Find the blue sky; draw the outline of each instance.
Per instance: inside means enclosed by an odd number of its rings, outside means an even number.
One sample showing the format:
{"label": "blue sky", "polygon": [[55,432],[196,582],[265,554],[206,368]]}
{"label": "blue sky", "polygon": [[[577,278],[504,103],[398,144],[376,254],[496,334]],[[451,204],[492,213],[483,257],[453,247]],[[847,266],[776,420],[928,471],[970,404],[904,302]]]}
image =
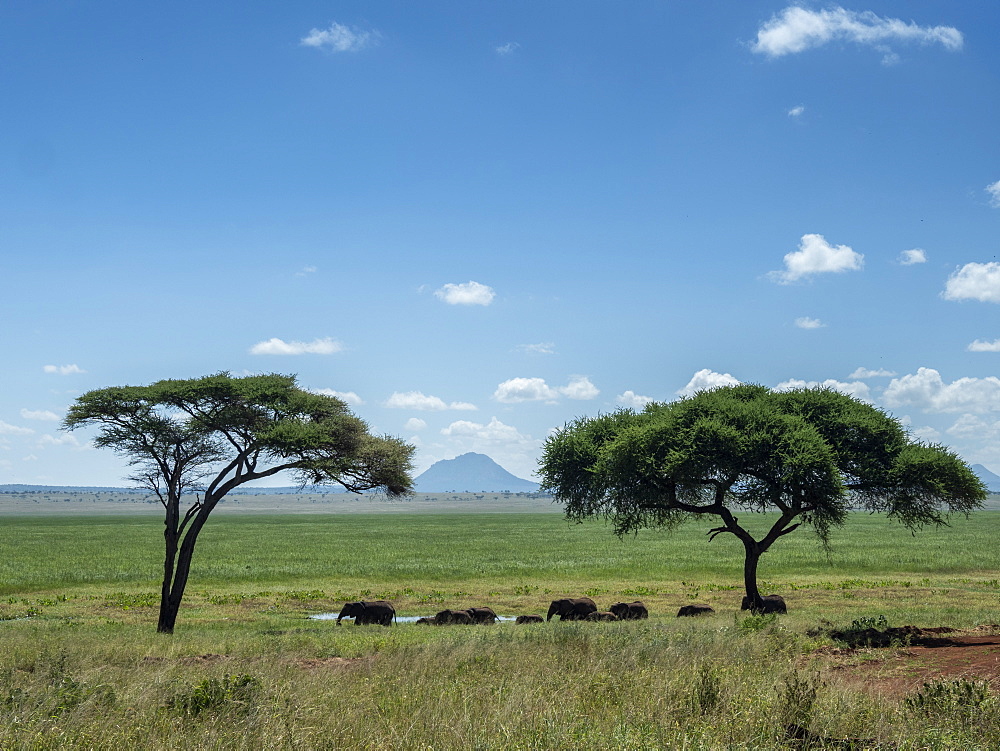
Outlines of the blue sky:
{"label": "blue sky", "polygon": [[339,393],[376,430],[416,443],[418,469],[471,450],[487,453],[516,475],[531,476],[545,436],[568,420],[739,380],[775,387],[825,383],[890,410],[919,438],[949,445],[970,461],[1000,471],[1000,137],[1000,4],[911,1],[832,5],[773,2],[284,2],[160,3],[11,0],[0,5],[0,340],[5,361],[0,399],[0,483],[122,485],[124,462],[58,425],[72,399],[90,389],[217,373],[297,373],[302,387]]}

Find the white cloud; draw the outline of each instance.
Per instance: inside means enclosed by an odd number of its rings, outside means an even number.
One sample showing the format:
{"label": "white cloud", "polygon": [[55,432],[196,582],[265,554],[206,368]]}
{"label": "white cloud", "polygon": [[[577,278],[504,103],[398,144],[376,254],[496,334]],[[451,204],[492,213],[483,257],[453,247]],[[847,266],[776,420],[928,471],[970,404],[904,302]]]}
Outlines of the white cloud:
{"label": "white cloud", "polygon": [[316,266],[305,266],[300,271],[296,272],[295,276],[304,276],[315,273],[318,270]]}
{"label": "white cloud", "polygon": [[800,317],[794,320],[795,326],[804,329],[815,329],[827,326],[820,320],[815,318],[805,317]]}
{"label": "white cloud", "polygon": [[364,400],[355,392],[342,392],[327,388],[320,389],[312,389],[312,393],[334,397],[340,399],[346,403],[353,406],[359,406],[365,404]]}
{"label": "white cloud", "polygon": [[461,410],[472,411],[478,409],[475,405],[463,402],[455,402],[447,403],[439,397],[424,394],[418,390],[409,392],[394,392],[382,405],[388,408],[427,411]]}
{"label": "white cloud", "polygon": [[81,446],[75,435],[67,433],[59,436],[54,436],[49,434],[45,434],[40,437],[38,441],[38,446],[53,446],[68,445],[77,447]]}
{"label": "white cloud", "polygon": [[404,428],[408,431],[417,432],[423,430],[427,427],[427,423],[419,418],[413,417],[406,421]]}
{"label": "white cloud", "polygon": [[991,342],[978,339],[968,345],[967,350],[974,352],[1000,352],[1000,339],[997,339]]}
{"label": "white cloud", "polygon": [[576,400],[590,400],[596,398],[600,392],[589,379],[583,376],[572,376],[568,385],[557,389],[568,398]]}
{"label": "white cloud", "polygon": [[639,395],[629,389],[616,397],[616,402],[621,405],[630,408],[639,410],[655,400],[651,397]]}
{"label": "white cloud", "polygon": [[60,366],[52,365],[47,365],[43,366],[43,371],[46,373],[53,373],[61,375],[81,374],[87,372],[74,364]]}
{"label": "white cloud", "polygon": [[324,49],[330,52],[354,52],[359,51],[377,42],[380,36],[378,31],[362,31],[333,21],[328,29],[322,30],[314,28],[304,37],[300,41],[300,45]]}
{"label": "white cloud", "polygon": [[493,300],[496,294],[492,288],[474,281],[461,284],[446,284],[434,293],[436,297],[449,304],[456,305],[477,305],[488,306]]}
{"label": "white cloud", "polygon": [[808,381],[797,379],[790,379],[775,386],[775,391],[785,391],[793,389],[816,388],[829,388],[848,395],[865,402],[871,402],[869,386],[861,381],[847,382],[842,382],[832,379],[828,379],[821,382],[817,381]]}
{"label": "white cloud", "polygon": [[572,376],[567,386],[561,387],[550,387],[544,379],[536,377],[530,378],[521,377],[510,379],[499,384],[493,395],[494,400],[504,403],[517,403],[529,401],[556,401],[562,396],[577,400],[589,400],[595,398],[600,392],[589,379],[583,376]]}
{"label": "white cloud", "polygon": [[945,383],[936,369],[920,367],[916,374],[909,374],[892,380],[883,394],[884,401],[890,408],[911,405],[916,406],[928,412],[961,412],[981,414],[1000,410],[1000,378],[993,376],[982,378],[961,378],[949,384]]}
{"label": "white cloud", "polygon": [[845,245],[831,246],[821,234],[807,234],[802,236],[798,250],[784,255],[785,271],[773,271],[768,274],[769,278],[781,284],[787,284],[818,273],[836,273],[862,269],[864,256]]}
{"label": "white cloud", "polygon": [[1000,208],[1000,179],[998,181],[987,186],[985,189],[990,195],[990,205],[996,208]]}
{"label": "white cloud", "polygon": [[523,352],[531,354],[554,354],[555,350],[555,345],[551,342],[543,342],[543,343],[519,345],[517,349]]}
{"label": "white cloud", "polygon": [[788,116],[793,118],[797,118],[801,116],[805,110],[805,106],[799,105],[788,110]]}
{"label": "white cloud", "polygon": [[520,46],[520,44],[516,42],[508,42],[504,44],[496,46],[494,49],[497,54],[503,56],[509,55],[516,51]]}
{"label": "white cloud", "polygon": [[945,299],[952,300],[971,299],[986,302],[1000,303],[1000,263],[994,262],[987,263],[969,263],[954,272],[947,280],[945,290],[942,295]]}
{"label": "white cloud", "polygon": [[833,41],[847,41],[874,47],[888,56],[888,63],[899,57],[885,46],[889,42],[916,42],[924,44],[940,44],[949,50],[960,50],[963,44],[963,36],[956,28],[944,26],[924,27],[898,19],[881,17],[870,11],[851,11],[838,7],[815,11],[792,5],[759,27],[756,43],[752,47],[753,51],[773,58],[801,52],[811,48],[819,47]]}
{"label": "white cloud", "polygon": [[49,421],[57,421],[61,418],[56,414],[50,411],[44,410],[40,410],[34,411],[25,409],[21,409],[20,414],[22,418],[30,420]]}
{"label": "white cloud", "polygon": [[901,252],[898,260],[901,265],[912,265],[925,263],[927,259],[925,251],[923,249],[915,248],[913,249],[905,250]]}
{"label": "white cloud", "polygon": [[960,439],[972,440],[982,443],[990,443],[1000,437],[1000,421],[988,421],[976,415],[970,414],[961,414],[953,425],[947,429],[945,433]]}
{"label": "white cloud", "polygon": [[17,426],[1,421],[0,422],[0,435],[26,435],[33,434],[35,431],[29,428],[25,428]]}
{"label": "white cloud", "polygon": [[272,338],[268,340],[259,342],[251,347],[249,353],[256,355],[287,355],[320,354],[324,355],[333,354],[342,350],[344,345],[328,337],[320,339],[316,339],[311,342],[304,342],[296,341],[286,342],[279,338]]}
{"label": "white cloud", "polygon": [[850,374],[848,378],[857,380],[874,377],[887,377],[896,376],[895,372],[884,369],[879,369],[873,370],[862,367],[858,367],[855,371]]}
{"label": "white cloud", "polygon": [[456,421],[441,430],[441,434],[450,437],[470,437],[488,441],[511,442],[523,440],[527,437],[519,433],[516,428],[503,423],[494,416],[489,423],[485,425],[465,420]]}
{"label": "white cloud", "polygon": [[700,391],[719,387],[739,385],[741,382],[730,374],[721,374],[708,369],[703,369],[696,372],[686,386],[675,393],[681,396],[691,396]]}

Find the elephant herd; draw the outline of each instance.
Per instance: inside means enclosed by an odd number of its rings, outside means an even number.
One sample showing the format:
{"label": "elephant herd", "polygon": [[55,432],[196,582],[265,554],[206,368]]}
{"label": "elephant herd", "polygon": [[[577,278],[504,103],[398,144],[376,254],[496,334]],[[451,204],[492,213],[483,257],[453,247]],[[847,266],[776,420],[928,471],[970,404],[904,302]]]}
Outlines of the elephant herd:
{"label": "elephant herd", "polygon": [[[556,615],[562,620],[610,621],[643,619],[649,616],[647,607],[640,601],[615,603],[606,611],[599,611],[597,605],[590,597],[558,599],[552,602],[544,621],[541,615],[520,615],[514,620],[518,624],[539,623],[551,620]],[[354,618],[356,625],[391,625],[395,619],[395,609],[389,601],[368,601],[348,602],[341,609],[337,618],[337,625],[344,618]],[[445,609],[430,617],[419,618],[416,623],[422,625],[458,625],[491,624],[500,619],[490,607],[473,607],[466,609]]]}
{"label": "elephant herd", "polygon": [[[615,603],[606,611],[599,611],[595,602],[589,597],[577,598],[565,598],[552,601],[544,621],[541,615],[518,615],[515,620],[517,624],[540,623],[558,616],[560,620],[613,621],[646,619],[649,615],[647,607],[640,601]],[[348,602],[342,607],[337,618],[337,625],[344,618],[354,618],[356,625],[391,625],[395,619],[395,610],[391,603],[385,600]],[[417,619],[416,623],[423,625],[458,625],[491,624],[501,619],[490,607],[473,607],[461,610],[448,609],[440,611],[436,615]],[[760,598],[756,608],[749,598],[744,597],[741,609],[764,613],[787,613],[784,599],[779,595],[768,595]],[[709,605],[683,605],[677,613],[678,617],[707,615],[716,612]]]}

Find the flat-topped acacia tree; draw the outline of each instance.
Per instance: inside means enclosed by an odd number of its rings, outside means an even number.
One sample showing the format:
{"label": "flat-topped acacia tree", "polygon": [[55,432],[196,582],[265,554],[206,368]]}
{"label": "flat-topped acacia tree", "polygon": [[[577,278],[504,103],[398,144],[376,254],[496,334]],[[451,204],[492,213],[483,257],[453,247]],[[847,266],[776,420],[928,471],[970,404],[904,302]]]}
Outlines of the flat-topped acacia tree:
{"label": "flat-topped acacia tree", "polygon": [[295,376],[272,374],[234,378],[225,372],[197,379],[160,381],[147,386],[127,386],[93,390],[79,397],[70,409],[62,427],[69,430],[89,426],[98,428],[95,446],[107,447],[124,456],[135,469],[129,479],[151,490],[165,508],[165,560],[157,631],[172,634],[189,573],[195,543],[211,512],[231,490],[249,482],[290,470],[301,484],[336,482],[355,492],[377,490],[392,498],[412,492],[412,446],[396,438],[372,435],[363,421],[351,413],[344,401],[297,388]]}
{"label": "flat-topped acacia tree", "polygon": [[[573,421],[547,439],[540,463],[542,486],[564,505],[567,517],[578,521],[595,516],[609,518],[618,536],[647,527],[673,528],[692,519],[712,518],[721,525],[709,529],[710,540],[725,532],[739,538],[745,549],[744,581],[749,609],[762,610],[764,605],[756,583],[759,558],[776,541],[804,524],[811,527],[825,547],[832,529],[843,525],[852,508],[883,513],[914,531],[926,525],[944,525],[950,513],[967,513],[981,506],[987,490],[965,462],[947,448],[911,440],[898,421],[877,408],[839,392],[821,388],[773,391],[761,386],[741,385],[708,390],[668,403],[651,403],[638,413],[628,410]],[[773,511],[777,516],[764,535],[755,539],[736,513]]]}

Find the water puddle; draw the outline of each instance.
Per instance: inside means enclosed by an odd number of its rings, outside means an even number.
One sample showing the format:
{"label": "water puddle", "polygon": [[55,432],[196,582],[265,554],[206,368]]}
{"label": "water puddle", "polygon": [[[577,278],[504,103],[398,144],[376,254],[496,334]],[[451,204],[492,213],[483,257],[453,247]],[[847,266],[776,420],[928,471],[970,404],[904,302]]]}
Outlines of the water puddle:
{"label": "water puddle", "polygon": [[[426,616],[395,616],[396,623],[414,623],[420,618],[431,618],[435,615],[433,613]],[[309,616],[310,619],[321,620],[336,620],[339,614],[337,611],[333,613],[322,613]],[[498,620],[505,622],[512,622],[516,620],[516,616],[506,616],[498,615]],[[352,623],[354,619],[350,619]]]}

